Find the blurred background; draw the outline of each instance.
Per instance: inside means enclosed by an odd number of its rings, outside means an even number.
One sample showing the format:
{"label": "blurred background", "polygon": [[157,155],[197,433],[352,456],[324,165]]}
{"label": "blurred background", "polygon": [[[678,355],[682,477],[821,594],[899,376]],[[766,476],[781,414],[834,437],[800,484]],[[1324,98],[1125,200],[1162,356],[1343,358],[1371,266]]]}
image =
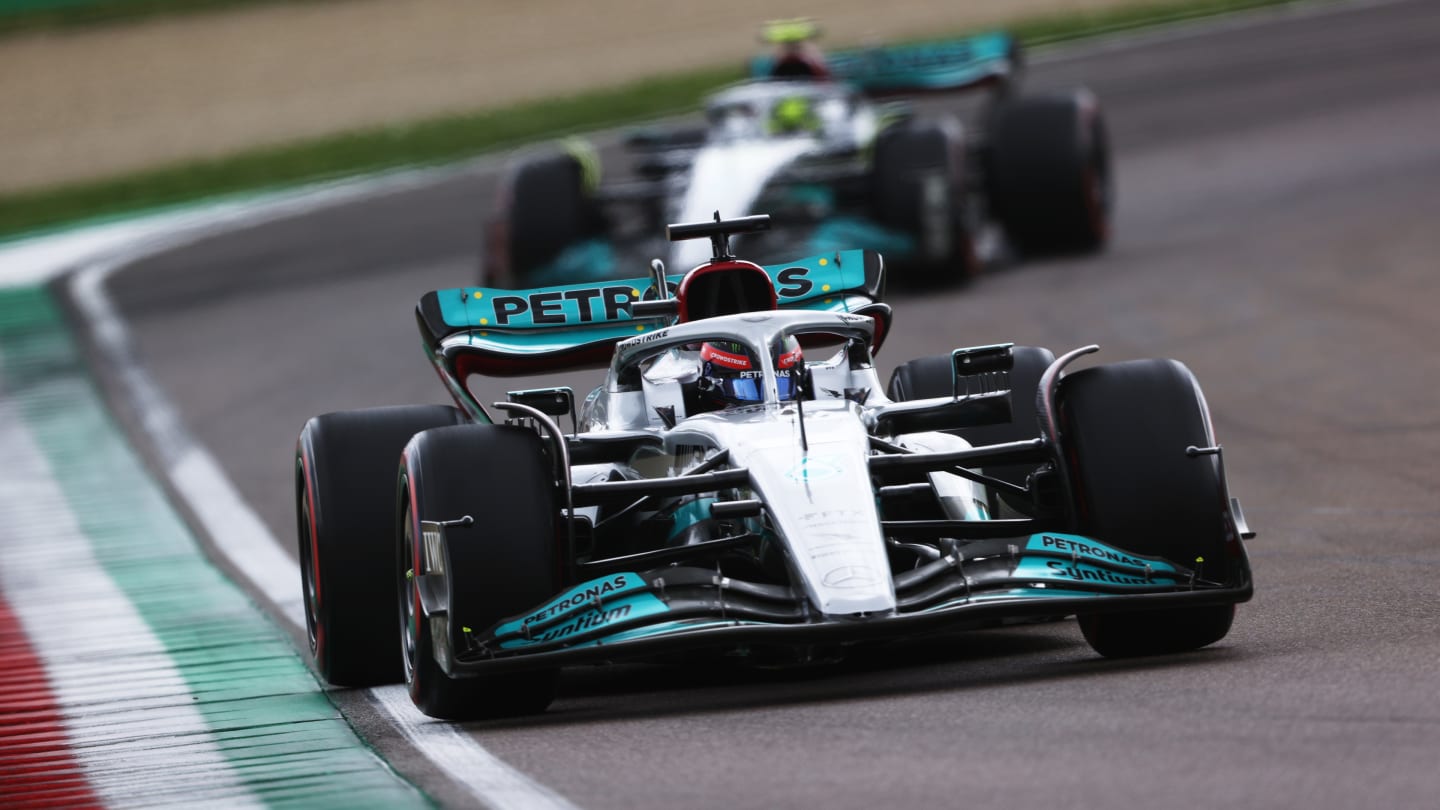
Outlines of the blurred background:
{"label": "blurred background", "polygon": [[141,0],[4,0],[0,5],[0,115],[0,206],[19,195],[28,213],[0,210],[0,232],[37,225],[37,207],[56,203],[38,192],[61,185],[83,184],[342,133],[364,132],[369,142],[323,143],[324,154],[298,156],[292,148],[226,171],[208,164],[205,177],[155,177],[89,193],[87,201],[56,210],[49,220],[111,208],[421,160],[443,159],[492,145],[498,134],[493,124],[436,141],[410,125],[531,100],[619,87],[647,78],[690,77],[685,86],[651,88],[650,99],[613,105],[615,119],[694,105],[701,89],[738,76],[743,62],[756,51],[759,22],[778,17],[812,16],[822,23],[826,46],[932,37],[1041,17],[1063,29],[1267,3],[1263,0],[1200,0],[1137,4],[1136,0],[972,0],[938,6],[930,0],[895,0],[880,7],[864,0],[735,0],[723,3],[679,3],[662,0],[617,0],[600,4],[570,0]]}

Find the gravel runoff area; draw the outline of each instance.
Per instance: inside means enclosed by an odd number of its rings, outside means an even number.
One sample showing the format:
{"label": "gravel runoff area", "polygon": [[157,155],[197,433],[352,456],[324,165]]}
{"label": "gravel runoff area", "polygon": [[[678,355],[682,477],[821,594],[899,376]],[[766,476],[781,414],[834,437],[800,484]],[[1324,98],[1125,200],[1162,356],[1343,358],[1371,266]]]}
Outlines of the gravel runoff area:
{"label": "gravel runoff area", "polygon": [[729,0],[717,3],[663,0],[339,0],[329,3],[280,4],[108,26],[30,33],[0,39],[0,153],[0,193],[100,178],[172,162],[218,156],[250,147],[500,105],[528,98],[571,93],[661,73],[743,60],[758,51],[758,24],[778,16],[812,16],[823,24],[827,43],[851,43],[927,35],[992,24],[1036,13],[1115,6],[1134,0],[888,0]]}

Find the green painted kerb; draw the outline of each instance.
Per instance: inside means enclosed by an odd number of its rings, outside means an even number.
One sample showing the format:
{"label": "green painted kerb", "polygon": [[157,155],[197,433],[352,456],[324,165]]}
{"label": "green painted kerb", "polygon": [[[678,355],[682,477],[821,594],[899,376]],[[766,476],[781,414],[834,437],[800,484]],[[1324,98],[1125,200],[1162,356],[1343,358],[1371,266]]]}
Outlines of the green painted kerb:
{"label": "green painted kerb", "polygon": [[336,808],[405,808],[430,806],[428,800],[366,747],[325,696],[284,635],[201,554],[193,538],[108,415],[49,292],[39,287],[0,291],[0,394],[14,401],[51,466],[69,506],[101,564],[164,645],[219,746],[252,793],[273,807]]}

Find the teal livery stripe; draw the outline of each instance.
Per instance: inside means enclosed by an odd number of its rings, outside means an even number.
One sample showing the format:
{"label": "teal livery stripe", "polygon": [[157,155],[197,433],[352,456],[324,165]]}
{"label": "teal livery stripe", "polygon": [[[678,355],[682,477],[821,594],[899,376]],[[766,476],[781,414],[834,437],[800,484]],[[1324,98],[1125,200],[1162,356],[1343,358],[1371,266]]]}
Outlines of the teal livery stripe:
{"label": "teal livery stripe", "polygon": [[[632,330],[636,327],[627,310],[631,302],[657,298],[654,280],[647,277],[516,290],[475,287],[456,288],[436,291],[441,317],[447,326],[456,328],[487,327],[502,330],[550,329],[556,327],[594,327],[620,324]],[[842,293],[864,290],[866,282],[864,250],[846,250],[764,267],[773,281],[780,307],[791,307],[817,300],[829,302],[846,297]],[[684,279],[682,275],[667,276],[667,283],[672,289]]]}
{"label": "teal livery stripe", "polygon": [[1178,572],[1174,565],[1162,559],[1135,554],[1111,547],[1095,539],[1079,535],[1059,533],[1042,533],[1031,536],[1025,547],[1027,551],[1070,556],[1075,563],[1095,562],[1126,567],[1140,573],[1148,571],[1155,574],[1173,576]]}
{"label": "teal livery stripe", "polygon": [[[79,592],[63,561],[43,589],[35,589],[28,615],[48,617],[81,641],[76,657],[102,659],[125,639],[111,638],[101,629],[108,614],[133,610],[163,647],[163,665],[181,673],[181,695],[159,691],[141,700],[69,709],[82,714],[97,739],[75,738],[76,749],[101,749],[122,737],[142,754],[86,766],[92,778],[124,779],[126,801],[140,805],[214,802],[243,806],[257,800],[274,807],[425,807],[430,803],[363,744],[319,688],[285,636],[229,581],[201,555],[190,533],[111,422],[49,293],[39,287],[0,291],[0,399],[31,438],[61,497],[55,508],[21,515],[24,529],[5,543],[7,553],[42,551],[55,534],[77,526],[84,542],[74,556],[94,561],[129,605],[106,603]],[[219,749],[246,793],[229,794],[212,791],[213,768],[185,771],[186,751],[197,745]],[[86,689],[143,688],[148,679],[142,658],[107,662],[108,680],[96,672]],[[198,712],[208,730],[208,740],[178,734],[166,723],[181,711]],[[187,793],[168,793],[182,774]],[[6,523],[13,525],[20,510],[9,506]],[[103,711],[105,726],[89,722]],[[86,622],[96,625],[92,636],[85,635]]]}
{"label": "teal livery stripe", "polygon": [[500,644],[504,648],[515,648],[593,634],[611,625],[667,612],[668,608],[660,599],[645,591],[647,583],[639,574],[624,572],[583,583],[575,587],[531,613],[495,627],[495,636],[511,637]]}
{"label": "teal livery stripe", "polygon": [[959,87],[980,80],[1004,68],[1015,42],[1007,34],[995,32],[958,39],[926,43],[893,45],[836,52],[829,56],[830,68],[838,79],[852,82],[869,91],[934,89]]}
{"label": "teal livery stripe", "polygon": [[[1009,61],[1015,42],[1011,36],[1002,32],[991,32],[966,37],[927,42],[884,45],[830,51],[825,58],[828,69],[836,80],[847,82],[866,91],[917,91],[931,89],[959,88],[1010,69]],[[749,73],[752,78],[769,78],[775,65],[775,56],[761,55],[750,59]]]}

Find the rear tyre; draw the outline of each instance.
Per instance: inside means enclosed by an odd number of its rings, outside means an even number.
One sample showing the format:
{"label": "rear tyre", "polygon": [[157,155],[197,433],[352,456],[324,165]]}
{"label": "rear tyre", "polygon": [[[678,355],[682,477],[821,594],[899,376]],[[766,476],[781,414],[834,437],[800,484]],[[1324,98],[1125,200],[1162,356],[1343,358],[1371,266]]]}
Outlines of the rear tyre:
{"label": "rear tyre", "polygon": [[987,178],[990,207],[1014,247],[1024,254],[1100,251],[1109,240],[1113,192],[1109,148],[1103,116],[1093,95],[1083,90],[1065,96],[1021,98],[1004,102],[994,109],[988,143]]}
{"label": "rear tyre", "polygon": [[922,126],[899,126],[881,133],[875,143],[871,196],[877,221],[912,237],[917,243],[916,259],[903,261],[912,270],[908,280],[929,284],[948,284],[971,279],[981,272],[975,249],[964,183],[963,151],[958,143],[959,136],[939,125]]}
{"label": "rear tyre", "polygon": [[[1214,443],[1204,399],[1192,374],[1183,364],[1172,360],[1138,360],[1081,370],[1063,378],[1058,394],[1063,444],[1075,490],[1075,530],[1139,554],[1157,556],[1194,568],[1203,579],[1231,582],[1241,565],[1227,552],[1226,491],[1215,455],[1188,456],[1186,447],[1211,447]],[[1225,637],[1232,623],[1233,604],[1179,609],[1082,615],[1078,620],[1087,642],[1102,656],[1120,657],[1174,653],[1203,647]]]}
{"label": "rear tyre", "polygon": [[[1038,385],[1042,374],[1054,361],[1054,354],[1043,347],[1017,346],[1013,348],[1013,365],[1010,374],[1011,396],[1011,419],[1008,423],[963,429],[954,431],[975,446],[1031,439],[1040,435],[1037,408]],[[952,368],[949,354],[915,359],[901,365],[892,374],[888,388],[889,398],[898,401],[948,396],[952,394]],[[1035,464],[1013,464],[985,468],[985,473],[1023,487],[1028,475],[1035,470]],[[1030,510],[1023,498],[1004,497],[1005,503],[1023,512]]]}
{"label": "rear tyre", "polygon": [[310,419],[299,436],[295,461],[298,547],[309,644],[319,675],[328,683],[345,686],[368,686],[402,681],[401,659],[395,653],[393,616],[390,607],[394,585],[392,545],[394,475],[401,451],[414,434],[432,428],[463,423],[464,417],[456,408],[445,406],[408,406],[329,413]]}
{"label": "rear tyre", "polygon": [[491,283],[505,283],[514,287],[529,287],[529,277],[555,259],[566,249],[603,233],[603,220],[581,160],[574,153],[564,152],[523,162],[508,180],[508,202],[504,203],[505,214],[493,225],[487,249],[489,270],[497,276]]}
{"label": "rear tyre", "polygon": [[[559,588],[556,536],[557,511],[553,473],[539,437],[531,430],[514,426],[471,425],[429,431],[415,437],[405,450],[399,480],[398,573],[404,673],[413,702],[425,715],[448,720],[477,719],[531,714],[543,711],[554,698],[556,672],[546,671],[462,678],[449,678],[436,661],[439,631],[458,641],[466,626],[480,632],[506,617],[522,613],[555,595]],[[420,571],[420,520],[455,521],[467,515],[474,517],[473,525],[446,527],[444,590],[447,606],[441,623],[425,616],[420,605],[418,579],[410,574]],[[445,647],[460,649],[453,641]]]}

